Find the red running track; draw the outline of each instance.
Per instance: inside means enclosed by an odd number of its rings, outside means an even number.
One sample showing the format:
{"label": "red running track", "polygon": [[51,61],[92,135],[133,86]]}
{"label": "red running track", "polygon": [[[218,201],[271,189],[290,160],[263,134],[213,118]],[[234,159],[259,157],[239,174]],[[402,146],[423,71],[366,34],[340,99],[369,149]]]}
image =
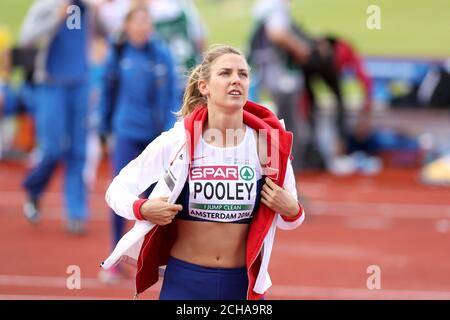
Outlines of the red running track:
{"label": "red running track", "polygon": [[[355,176],[347,177],[334,177],[324,173],[298,174],[298,186],[307,214],[305,224],[293,231],[278,231],[269,270],[274,284],[267,294],[267,299],[450,299],[450,198],[450,189],[424,186],[417,181],[417,172],[413,169],[389,169],[374,177]],[[0,299],[132,299],[134,291],[131,269],[128,278],[113,286],[107,285],[98,280],[99,264],[110,252],[109,215],[103,196],[110,179],[108,166],[103,163],[90,197],[92,213],[87,236],[77,237],[66,233],[63,229],[62,201],[60,191],[61,171],[53,180],[43,200],[42,209],[44,216],[40,226],[31,226],[22,216],[21,208],[24,198],[20,185],[25,169],[23,164],[0,162],[0,257]],[[67,268],[72,265],[79,266],[81,273],[81,289],[67,289]],[[369,290],[367,286],[369,265],[379,267],[380,289]],[[157,299],[160,282],[140,297],[144,299]]]}

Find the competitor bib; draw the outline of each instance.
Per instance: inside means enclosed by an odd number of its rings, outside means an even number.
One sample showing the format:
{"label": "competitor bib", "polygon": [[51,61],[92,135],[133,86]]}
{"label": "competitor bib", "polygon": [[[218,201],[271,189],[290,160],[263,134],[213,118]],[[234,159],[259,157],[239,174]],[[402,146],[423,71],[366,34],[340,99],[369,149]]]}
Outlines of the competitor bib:
{"label": "competitor bib", "polygon": [[243,140],[238,146],[230,148],[220,148],[208,145],[203,141],[199,143],[200,147],[195,149],[193,162],[190,169],[188,180],[179,199],[184,209],[178,213],[177,218],[189,220],[231,223],[250,223],[257,208],[255,204],[259,204],[259,196],[262,183],[260,166],[256,151],[252,130],[247,127],[246,134]]}

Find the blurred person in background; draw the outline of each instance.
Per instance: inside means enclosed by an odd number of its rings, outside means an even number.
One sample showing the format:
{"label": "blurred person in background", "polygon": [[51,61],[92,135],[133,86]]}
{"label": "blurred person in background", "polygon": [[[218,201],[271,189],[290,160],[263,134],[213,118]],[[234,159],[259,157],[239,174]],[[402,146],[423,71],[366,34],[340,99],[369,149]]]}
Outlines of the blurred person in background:
{"label": "blurred person in background", "polygon": [[189,72],[196,64],[200,62],[201,54],[204,50],[206,46],[206,28],[200,16],[193,0],[150,0],[150,11],[155,22],[156,30],[163,40],[167,42],[177,62],[177,84],[180,93],[179,100],[181,105],[182,97],[188,78]]}
{"label": "blurred person in background", "polygon": [[41,215],[39,206],[42,195],[57,167],[62,161],[65,165],[64,200],[67,215],[65,227],[68,232],[79,235],[86,233],[86,222],[88,217],[87,192],[83,174],[86,158],[86,146],[88,106],[88,81],[89,17],[89,5],[87,0],[38,0],[33,2],[22,25],[18,41],[20,47],[35,47],[39,50],[36,60],[36,68],[32,78],[35,84],[33,94],[38,150],[34,165],[23,182],[27,197],[24,207],[24,215],[33,225],[40,221]]}
{"label": "blurred person in background", "polygon": [[106,149],[106,145],[102,143],[98,133],[98,126],[100,115],[99,106],[106,61],[109,46],[104,36],[100,31],[92,35],[92,40],[90,48],[89,86],[90,87],[89,100],[89,106],[87,148],[87,159],[83,174],[89,188],[92,189],[96,180],[98,167],[102,159],[106,158],[108,154]]}
{"label": "blurred person in background", "polygon": [[[363,68],[360,58],[350,44],[341,38],[327,37],[313,37],[304,32],[292,19],[289,12],[290,0],[258,0],[255,5],[255,26],[250,45],[250,59],[263,86],[267,87],[277,107],[279,116],[285,120],[287,128],[299,134],[298,145],[294,145],[293,155],[299,157],[299,161],[294,161],[294,167],[303,169],[316,168],[320,169],[335,165],[334,160],[346,154],[346,143],[349,132],[341,90],[341,77],[344,70],[352,69],[358,79],[361,83],[364,91],[363,116],[367,115],[371,101],[371,82]],[[336,99],[336,110],[335,121],[325,132],[331,131],[331,135],[319,132],[316,123],[318,117],[316,96],[312,84],[312,80],[317,77],[321,78],[332,91]]]}
{"label": "blurred person in background", "polygon": [[176,62],[177,85],[179,92],[178,101],[181,105],[182,96],[187,80],[187,74],[194,65],[199,62],[201,54],[205,47],[206,43],[206,29],[203,23],[193,0],[104,0],[101,6],[98,15],[99,21],[111,38],[117,38],[120,34],[123,21],[130,7],[138,5],[142,5],[147,6],[156,31],[161,39],[165,41],[169,47],[173,55]]}
{"label": "blurred person in background", "polygon": [[284,120],[287,129],[294,133],[294,141],[292,153],[294,170],[302,168],[302,156],[303,142],[307,133],[301,123],[301,117],[298,106],[303,88],[303,77],[297,61],[306,61],[310,49],[308,44],[295,34],[292,18],[289,11],[291,2],[287,0],[257,0],[253,8],[254,29],[250,43],[249,61],[256,80],[261,83],[262,88],[267,89],[276,106],[278,117]]}
{"label": "blurred person in background", "polygon": [[[109,134],[113,134],[114,144],[112,152],[113,176],[118,175],[122,168],[139,155],[151,141],[157,137],[162,131],[172,127],[176,117],[171,112],[178,109],[175,64],[168,47],[156,34],[153,30],[153,25],[146,6],[138,6],[131,8],[127,15],[124,24],[124,32],[121,42],[111,45],[105,68],[100,99],[100,121],[99,132],[104,142]],[[125,219],[112,212],[112,234],[114,247],[123,235],[125,228]],[[104,281],[113,281],[120,276],[120,270],[112,269],[112,272],[100,274]]]}
{"label": "blurred person in background", "polygon": [[[302,102],[312,133],[312,138],[308,147],[311,153],[316,153],[316,163],[311,165],[328,168],[331,172],[341,171],[342,163],[341,161],[349,151],[347,147],[349,136],[352,132],[349,122],[342,94],[342,79],[345,73],[352,73],[359,83],[363,94],[363,101],[358,111],[357,122],[367,123],[367,119],[370,115],[372,99],[372,83],[363,65],[362,60],[357,51],[347,41],[340,37],[327,36],[323,37],[312,38],[312,44],[313,52],[322,52],[326,54],[317,54],[313,61],[309,62],[302,67],[305,78],[305,92]],[[336,104],[336,114],[334,122],[331,126],[332,135],[328,135],[317,123],[320,117],[314,84],[316,79],[321,79],[333,93]]]}

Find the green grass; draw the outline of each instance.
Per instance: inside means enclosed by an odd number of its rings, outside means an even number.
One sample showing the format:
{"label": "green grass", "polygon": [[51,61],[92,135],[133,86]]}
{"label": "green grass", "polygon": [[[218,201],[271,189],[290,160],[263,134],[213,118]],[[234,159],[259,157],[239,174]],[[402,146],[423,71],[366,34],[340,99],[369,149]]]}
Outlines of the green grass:
{"label": "green grass", "polygon": [[[306,29],[314,34],[332,33],[346,37],[364,54],[372,54],[443,57],[450,56],[450,0],[444,0],[333,0],[292,0],[292,11],[295,21],[303,24]],[[244,49],[251,27],[251,10],[254,0],[195,0],[208,28],[210,44],[224,43],[236,46]],[[0,0],[0,26],[6,26],[16,35],[27,8],[33,0]],[[381,30],[369,30],[366,26],[367,15],[366,10],[370,4],[378,5],[381,10]]]}
{"label": "green grass", "polygon": [[15,35],[17,35],[19,28],[29,6],[32,2],[32,0],[0,0],[0,27],[5,27],[11,31]]}
{"label": "green grass", "polygon": [[[364,54],[404,55],[409,56],[430,56],[435,57],[450,56],[450,0],[431,0],[427,1],[417,0],[307,0],[292,0],[292,14],[296,22],[300,23],[309,31],[314,34],[332,33],[347,38]],[[251,8],[254,1],[248,0],[197,0],[201,14],[204,18],[209,29],[210,43],[226,43],[243,48],[251,27]],[[369,16],[366,12],[367,7],[372,4],[378,5],[381,10],[381,30],[369,30],[366,26],[366,21]]]}
{"label": "green grass", "polygon": [[[343,35],[349,39],[365,54],[382,54],[424,56],[450,56],[450,0],[431,0],[427,1],[419,0],[333,0],[304,0],[302,1],[294,1],[294,10],[297,21],[304,21],[306,27],[314,33],[323,32],[332,32]],[[369,30],[366,26],[367,15],[366,10],[370,4],[379,5],[381,12],[381,30]]]}

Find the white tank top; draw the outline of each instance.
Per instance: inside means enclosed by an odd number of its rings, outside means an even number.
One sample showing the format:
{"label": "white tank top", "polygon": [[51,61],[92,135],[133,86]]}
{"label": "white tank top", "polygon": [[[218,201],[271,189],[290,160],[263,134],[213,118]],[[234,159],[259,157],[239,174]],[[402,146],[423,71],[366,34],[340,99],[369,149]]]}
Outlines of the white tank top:
{"label": "white tank top", "polygon": [[183,204],[183,210],[177,214],[177,218],[188,220],[230,223],[250,223],[258,208],[262,183],[261,167],[257,152],[254,130],[246,125],[245,136],[238,146],[225,148],[213,146],[207,143],[201,138],[195,149],[188,179],[184,188],[176,203]]}

